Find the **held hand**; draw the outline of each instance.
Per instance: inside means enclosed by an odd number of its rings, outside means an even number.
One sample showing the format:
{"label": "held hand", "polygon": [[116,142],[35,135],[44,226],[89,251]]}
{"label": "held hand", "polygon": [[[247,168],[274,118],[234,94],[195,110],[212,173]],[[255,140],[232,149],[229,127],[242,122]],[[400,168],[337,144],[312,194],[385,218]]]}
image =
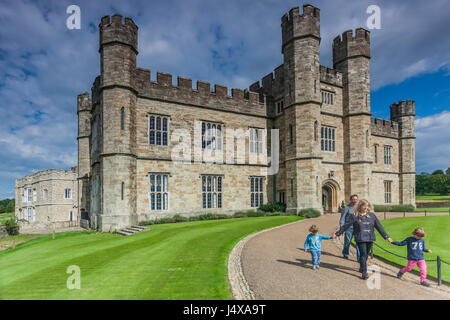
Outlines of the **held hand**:
{"label": "held hand", "polygon": [[393,241],[390,237],[386,239],[388,242],[392,243]]}
{"label": "held hand", "polygon": [[432,250],[430,249],[429,248],[427,252],[429,253],[432,253]]}
{"label": "held hand", "polygon": [[333,239],[335,239],[337,237],[334,233],[331,237]]}

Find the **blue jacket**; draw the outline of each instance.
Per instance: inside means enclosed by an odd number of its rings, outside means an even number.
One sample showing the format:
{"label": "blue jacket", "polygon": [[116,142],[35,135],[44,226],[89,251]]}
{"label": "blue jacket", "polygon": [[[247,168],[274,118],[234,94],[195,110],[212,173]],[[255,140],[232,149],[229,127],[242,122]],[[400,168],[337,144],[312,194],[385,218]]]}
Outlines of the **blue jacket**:
{"label": "blue jacket", "polygon": [[417,239],[413,237],[409,237],[404,240],[400,242],[394,241],[391,243],[398,246],[402,246],[407,245],[407,259],[410,260],[414,260],[416,261],[425,259],[423,253],[424,252],[428,252],[428,249],[425,248],[425,244],[423,239]]}
{"label": "blue jacket", "polygon": [[307,237],[304,244],[304,249],[307,250],[309,244],[310,251],[321,251],[321,243],[322,239],[331,239],[331,237],[318,234],[314,235],[311,232]]}
{"label": "blue jacket", "polygon": [[350,205],[346,205],[348,206],[345,206],[341,214],[341,217],[339,223],[341,227],[350,220],[350,215],[353,215],[354,211],[354,207]]}

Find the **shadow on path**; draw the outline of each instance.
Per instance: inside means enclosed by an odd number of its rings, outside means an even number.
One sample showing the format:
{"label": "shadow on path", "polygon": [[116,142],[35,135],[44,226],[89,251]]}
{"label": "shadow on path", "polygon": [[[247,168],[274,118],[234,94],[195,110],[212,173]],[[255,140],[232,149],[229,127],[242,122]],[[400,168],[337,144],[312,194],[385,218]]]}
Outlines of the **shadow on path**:
{"label": "shadow on path", "polygon": [[[321,262],[319,267],[334,270],[342,273],[350,275],[359,279],[361,278],[360,271],[359,273],[357,269],[340,265],[333,264],[324,262]],[[295,260],[300,262],[289,261],[277,259],[278,262],[280,262],[297,266],[309,269],[312,269],[312,263],[310,259],[307,260],[303,259],[297,259]],[[381,275],[382,275],[396,279],[397,279],[396,276],[382,272],[381,271]],[[352,271],[355,273],[346,272],[348,271]],[[329,254],[332,255],[334,254]]]}
{"label": "shadow on path", "polygon": [[[339,258],[344,259],[342,255],[337,255],[326,251],[322,251],[321,254],[324,255],[333,256]],[[304,253],[305,253],[304,249],[302,248],[296,248],[300,251]],[[344,260],[356,262],[358,263],[360,263],[355,260],[347,259]],[[310,254],[310,251],[308,251],[307,254]]]}

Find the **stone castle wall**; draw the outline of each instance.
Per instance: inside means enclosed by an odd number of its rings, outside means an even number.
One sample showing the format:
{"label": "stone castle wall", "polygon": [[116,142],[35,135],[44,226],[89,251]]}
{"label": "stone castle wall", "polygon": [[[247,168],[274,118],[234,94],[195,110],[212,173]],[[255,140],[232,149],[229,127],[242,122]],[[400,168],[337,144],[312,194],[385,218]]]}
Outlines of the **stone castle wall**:
{"label": "stone castle wall", "polygon": [[[230,96],[227,87],[198,80],[194,89],[191,79],[178,76],[174,86],[172,75],[158,71],[153,79],[150,70],[136,67],[138,42],[137,27],[129,17],[123,23],[121,15],[103,17],[100,26],[101,74],[94,80],[91,101],[87,94],[79,95],[79,187],[83,192],[78,200],[89,212],[91,227],[110,230],[137,223],[143,220],[176,214],[198,214],[204,212],[230,212],[250,209],[250,176],[264,176],[264,202],[278,201],[283,193],[288,210],[296,212],[303,208],[312,207],[323,211],[323,199],[330,199],[330,210],[335,212],[342,201],[347,202],[350,194],[356,193],[375,204],[383,204],[385,199],[384,181],[391,181],[391,204],[416,204],[412,196],[414,189],[414,102],[409,100],[392,104],[390,121],[373,118],[370,109],[370,32],[361,28],[344,32],[333,40],[333,68],[321,65],[319,59],[320,27],[320,10],[310,5],[305,5],[301,14],[299,8],[294,8],[282,17],[282,42],[283,64],[244,90],[232,88]],[[227,129],[241,129],[245,132],[251,128],[267,129],[279,129],[280,155],[277,175],[267,174],[270,165],[267,161],[255,164],[249,159],[249,135],[243,135],[245,155],[242,163],[194,163],[196,146],[201,145],[201,138],[195,135],[195,126],[203,121],[219,124],[223,127],[223,152],[231,144],[227,140]],[[206,174],[223,177],[223,208],[202,209],[202,176]],[[169,209],[165,210],[150,210],[150,176],[153,172],[168,174]],[[149,140],[149,119],[151,117],[165,117],[168,121],[168,145],[150,145]],[[335,149],[330,151],[321,150],[321,129],[324,125],[335,129]],[[181,141],[191,147],[183,151],[185,162],[173,162],[173,155],[181,149]],[[391,164],[384,164],[384,146],[392,147]],[[178,134],[183,131],[190,134],[187,142]],[[269,145],[266,155],[270,155],[270,138],[266,137]],[[278,104],[283,102],[283,110],[278,111]],[[375,164],[375,145],[377,145],[377,160]]]}
{"label": "stone castle wall", "polygon": [[[28,225],[35,223],[51,223],[69,221],[72,217],[72,221],[77,221],[78,217],[78,208],[77,167],[75,167],[70,170],[59,170],[53,169],[40,171],[32,175],[28,175],[21,179],[16,180],[15,197],[15,215],[18,220],[27,219],[27,208],[31,208],[32,214],[34,209],[35,215],[29,221]],[[30,187],[32,194],[29,202],[26,193],[24,199],[24,190]],[[71,198],[65,200],[65,189],[71,189]],[[44,190],[47,190],[47,199],[44,198]],[[36,196],[33,195],[34,189]]]}

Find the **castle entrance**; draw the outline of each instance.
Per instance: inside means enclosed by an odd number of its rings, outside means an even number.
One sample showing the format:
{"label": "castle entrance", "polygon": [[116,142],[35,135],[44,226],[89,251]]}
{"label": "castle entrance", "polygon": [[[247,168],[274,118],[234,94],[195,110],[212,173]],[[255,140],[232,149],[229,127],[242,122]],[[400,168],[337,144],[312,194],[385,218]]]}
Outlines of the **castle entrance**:
{"label": "castle entrance", "polygon": [[322,202],[323,212],[326,213],[338,212],[338,192],[339,186],[335,181],[331,180],[328,180],[323,183],[322,190]]}

